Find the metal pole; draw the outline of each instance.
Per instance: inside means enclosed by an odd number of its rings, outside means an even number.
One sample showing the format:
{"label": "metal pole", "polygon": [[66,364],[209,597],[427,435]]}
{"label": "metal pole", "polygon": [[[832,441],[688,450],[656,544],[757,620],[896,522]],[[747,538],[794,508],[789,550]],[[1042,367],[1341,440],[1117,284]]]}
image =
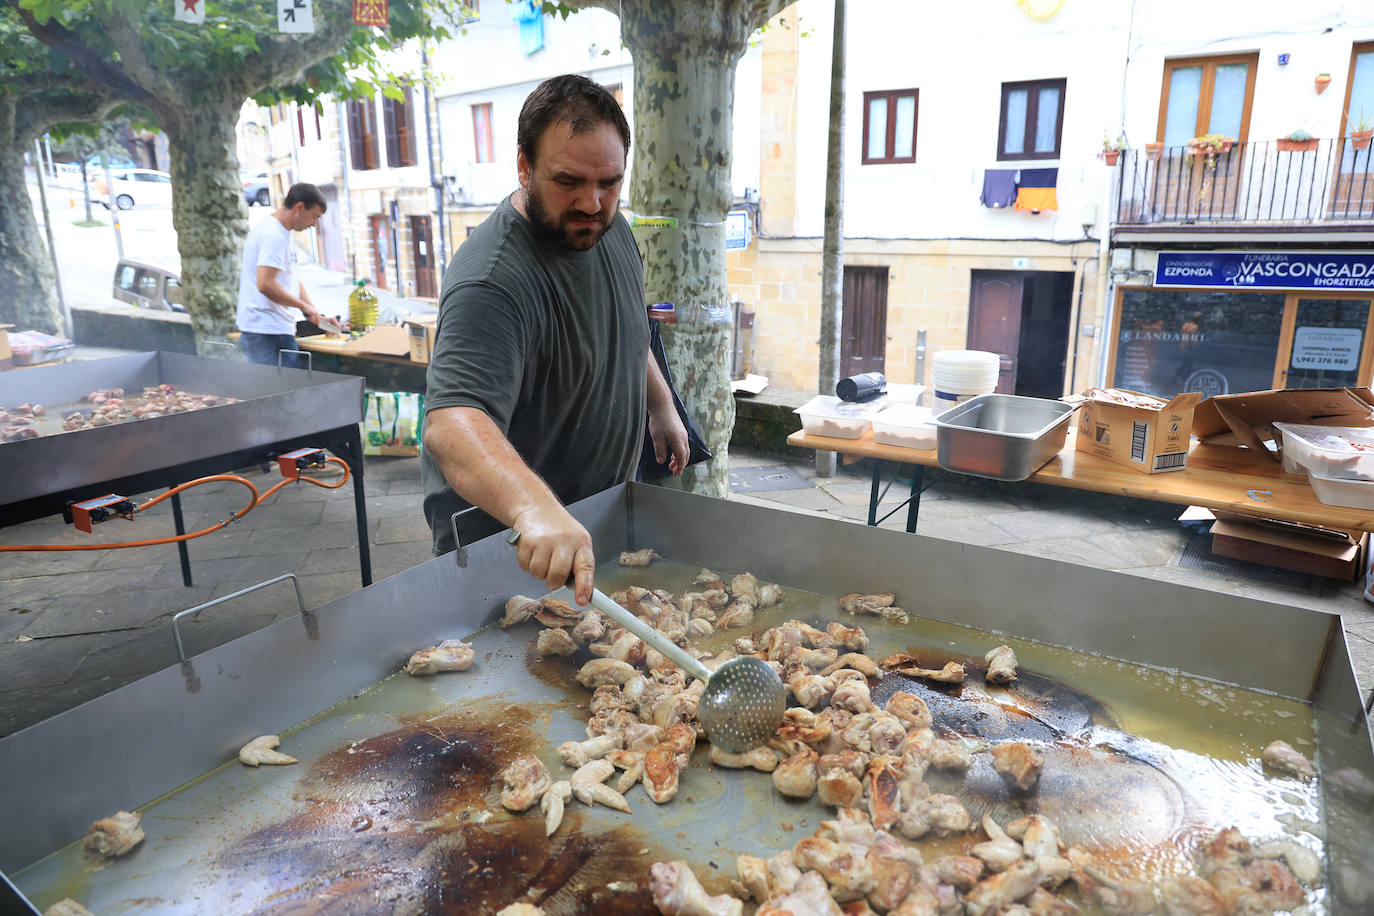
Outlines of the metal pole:
{"label": "metal pole", "polygon": [[109,167],[108,156],[103,149],[100,154],[102,167],[106,178],[108,201],[119,259],[123,258],[124,252],[119,214],[119,210],[116,204],[111,171]]}
{"label": "metal pole", "polygon": [[35,143],[36,157],[35,166],[46,235],[53,268],[54,285],[63,319],[64,333],[68,338],[74,338],[74,331],[70,311],[63,292],[55,247],[52,219],[47,199],[42,147],[36,138]]}

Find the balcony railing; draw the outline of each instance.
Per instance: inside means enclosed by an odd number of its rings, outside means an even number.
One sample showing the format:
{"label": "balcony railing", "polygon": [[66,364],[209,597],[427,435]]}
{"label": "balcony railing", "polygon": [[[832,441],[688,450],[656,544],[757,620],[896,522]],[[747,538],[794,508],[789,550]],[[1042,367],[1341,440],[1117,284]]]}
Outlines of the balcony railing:
{"label": "balcony railing", "polygon": [[1143,148],[1122,150],[1114,220],[1116,227],[1174,225],[1253,227],[1346,225],[1374,221],[1374,171],[1371,167],[1371,147],[1356,149],[1349,137],[1308,141],[1306,148],[1290,149],[1288,142],[1271,140],[1236,143],[1223,152],[1206,153],[1181,146],[1152,150]]}

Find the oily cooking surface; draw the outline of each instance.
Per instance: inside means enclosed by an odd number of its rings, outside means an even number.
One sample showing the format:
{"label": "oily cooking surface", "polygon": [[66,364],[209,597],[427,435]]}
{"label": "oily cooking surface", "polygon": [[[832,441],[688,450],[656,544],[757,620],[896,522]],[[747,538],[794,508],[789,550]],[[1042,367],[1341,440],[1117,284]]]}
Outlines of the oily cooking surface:
{"label": "oily cooking surface", "polygon": [[[475,636],[478,659],[470,672],[419,679],[397,676],[282,736],[282,748],[302,761],[293,767],[251,770],[231,762],[145,808],[145,847],[100,871],[90,870],[74,845],[19,872],[15,881],[41,908],[69,895],[100,912],[204,912],[208,900],[234,912],[491,912],[516,899],[539,903],[550,913],[653,912],[646,889],[649,862],[684,857],[713,892],[724,890],[739,852],[768,855],[812,832],[832,809],[779,796],[765,774],[711,768],[700,743],[676,800],[659,808],[638,789],[629,792],[630,815],[570,802],[563,828],[545,840],[538,810],[511,816],[497,801],[497,772],[519,753],[536,753],[559,779],[567,777],[554,749],[561,741],[585,737],[587,693],[571,679],[580,661],[540,658],[532,648],[538,627],[490,628]],[[1155,879],[1177,868],[1204,837],[1232,824],[1254,839],[1284,835],[1288,826],[1310,825],[1296,839],[1321,851],[1315,789],[1262,770],[1258,751],[1276,737],[1312,753],[1312,716],[1304,705],[1194,678],[917,618],[906,628],[838,613],[834,598],[785,589],[784,605],[760,612],[749,629],[723,631],[700,643],[712,651],[788,618],[861,624],[872,639],[869,656],[905,650],[933,668],[950,659],[967,664],[971,677],[962,687],[937,687],[892,674],[872,690],[879,705],[897,688],[926,698],[938,724],[991,743],[1015,736],[1051,742],[1040,791],[1028,800],[1012,799],[982,753],[966,777],[929,773],[931,790],[957,795],[976,817],[991,810],[1000,822],[1034,811],[1059,821],[1066,843],[1078,843]],[[683,591],[697,567],[659,561],[645,569],[602,568],[597,583],[604,591],[634,583]],[[1021,678],[1010,691],[982,683],[982,653],[1006,641],[1021,659]],[[966,851],[981,834],[915,843],[928,855]],[[899,602],[919,614],[918,598],[898,595]]]}

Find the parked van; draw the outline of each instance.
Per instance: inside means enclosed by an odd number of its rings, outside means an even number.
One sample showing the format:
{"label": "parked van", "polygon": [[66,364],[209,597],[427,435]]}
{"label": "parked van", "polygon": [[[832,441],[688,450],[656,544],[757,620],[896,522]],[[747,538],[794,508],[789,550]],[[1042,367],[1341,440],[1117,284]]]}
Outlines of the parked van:
{"label": "parked van", "polygon": [[119,261],[115,271],[113,283],[113,296],[116,301],[144,308],[182,312],[186,312],[180,280],[180,258],[157,256],[126,256]]}

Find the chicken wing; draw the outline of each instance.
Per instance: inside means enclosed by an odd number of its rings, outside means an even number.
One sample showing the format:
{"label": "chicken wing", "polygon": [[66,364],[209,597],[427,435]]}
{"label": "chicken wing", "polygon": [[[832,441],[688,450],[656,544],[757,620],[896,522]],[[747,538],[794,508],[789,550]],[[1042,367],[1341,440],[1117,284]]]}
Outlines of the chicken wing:
{"label": "chicken wing", "polygon": [[536,599],[521,595],[515,595],[507,601],[504,608],[505,614],[500,627],[505,628],[522,623],[534,617],[535,613],[541,609],[541,603]]}
{"label": "chicken wing", "polygon": [[1023,847],[1010,837],[996,822],[990,814],[983,814],[982,825],[989,839],[972,847],[972,855],[982,860],[986,865],[989,872],[996,873],[1005,871],[1025,858]]}
{"label": "chicken wing", "polygon": [[1310,761],[1290,745],[1282,740],[1275,740],[1265,747],[1261,755],[1262,762],[1275,769],[1285,772],[1303,779],[1310,779],[1315,775],[1315,771]]}
{"label": "chicken wing", "polygon": [[831,894],[824,877],[818,872],[810,871],[800,875],[792,887],[783,891],[776,890],[766,903],[757,910],[754,916],[848,916],[835,901]]}
{"label": "chicken wing", "polygon": [[1013,791],[1029,792],[1037,785],[1044,762],[1044,756],[1040,751],[1023,742],[1008,742],[991,748],[993,767]]}
{"label": "chicken wing", "polygon": [[560,757],[565,765],[576,768],[581,767],[592,760],[604,758],[612,751],[621,748],[624,736],[615,732],[586,739],[582,741],[568,741],[558,746]]}
{"label": "chicken wing", "polygon": [[1172,875],[1165,878],[1160,886],[1161,895],[1168,916],[1227,916],[1226,903],[1211,884],[1199,877],[1191,875]]}
{"label": "chicken wing", "polygon": [[763,772],[772,772],[778,765],[779,759],[776,753],[768,747],[760,747],[741,753],[730,753],[712,745],[708,755],[711,763],[718,766],[737,769],[751,768]]}
{"label": "chicken wing", "polygon": [[892,694],[887,703],[886,710],[895,716],[910,730],[929,727],[933,724],[933,716],[926,702],[921,698],[905,691],[897,691]]}
{"label": "chicken wing", "polygon": [[281,743],[278,735],[265,735],[256,738],[246,744],[240,749],[238,756],[241,762],[249,766],[256,767],[261,764],[276,765],[294,764],[298,762],[296,758],[274,750]]}
{"label": "chicken wing", "polygon": [[636,551],[621,552],[619,556],[619,565],[626,567],[647,567],[654,560],[662,557],[651,548],[644,548]]}
{"label": "chicken wing", "polygon": [[570,779],[572,795],[588,806],[599,804],[627,813],[631,812],[630,806],[619,792],[603,783],[614,771],[614,766],[609,760],[597,759],[578,767]]}
{"label": "chicken wing", "polygon": [[638,673],[634,666],[618,659],[604,658],[595,658],[585,663],[576,676],[576,680],[585,687],[592,689],[605,685],[619,686]]}
{"label": "chicken wing", "polygon": [[988,682],[996,684],[1007,684],[1016,679],[1017,659],[1013,650],[1005,644],[989,651],[983,658],[990,664],[985,677]]}
{"label": "chicken wing", "polygon": [[411,656],[405,668],[406,673],[415,676],[432,675],[443,672],[457,672],[466,671],[472,664],[475,658],[475,651],[471,645],[458,639],[443,640],[436,646],[418,651]]}
{"label": "chicken wing", "polygon": [[968,916],[983,916],[994,913],[1031,894],[1038,887],[1039,869],[1033,861],[1023,860],[1004,871],[987,878],[977,884],[965,897],[965,906]]}
{"label": "chicken wing", "polygon": [[851,593],[842,597],[839,602],[840,609],[846,613],[876,616],[888,621],[902,625],[909,623],[909,616],[906,611],[893,605],[896,596],[890,593],[878,595],[866,595]]}
{"label": "chicken wing", "polygon": [[520,812],[526,810],[542,797],[552,782],[549,772],[543,763],[532,754],[525,754],[516,758],[502,771],[501,776],[504,786],[501,792],[501,799],[503,806],[512,811]]}
{"label": "chicken wing", "polygon": [[551,783],[540,798],[541,810],[545,816],[546,836],[551,836],[561,824],[565,808],[565,803],[570,799],[572,791],[571,783],[565,779]]}
{"label": "chicken wing", "polygon": [[772,780],[775,788],[785,796],[799,798],[808,798],[815,792],[818,776],[818,762],[819,756],[813,749],[807,748],[796,753],[779,763],[772,773]]}
{"label": "chicken wing", "polygon": [[82,848],[88,854],[96,858],[107,859],[125,855],[144,839],[145,835],[140,825],[142,815],[121,810],[110,816],[99,820],[91,825],[82,841]]}
{"label": "chicken wing", "polygon": [[550,628],[540,631],[536,641],[536,648],[541,656],[554,655],[565,656],[574,654],[578,647],[574,639],[565,628]]}
{"label": "chicken wing", "polygon": [[935,794],[922,799],[916,799],[898,819],[897,826],[902,834],[911,839],[917,839],[930,832],[942,837],[968,830],[970,823],[970,813],[956,797],[943,794]]}
{"label": "chicken wing", "polygon": [[670,862],[657,862],[650,866],[650,887],[655,905],[663,916],[742,916],[743,902],[728,895],[708,896],[685,861],[677,860]]}

